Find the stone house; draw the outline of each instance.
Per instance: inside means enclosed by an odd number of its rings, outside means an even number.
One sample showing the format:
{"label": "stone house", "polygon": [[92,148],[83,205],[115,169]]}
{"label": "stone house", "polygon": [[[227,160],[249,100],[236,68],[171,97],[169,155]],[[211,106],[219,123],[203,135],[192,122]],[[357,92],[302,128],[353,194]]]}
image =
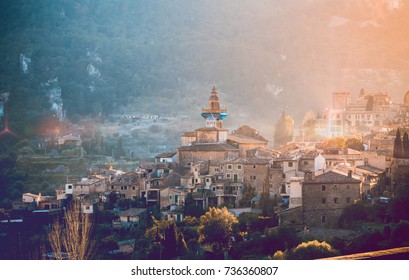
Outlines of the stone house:
{"label": "stone house", "polygon": [[[80,180],[72,184],[72,194],[74,197],[79,195],[86,194],[97,194],[97,193],[106,191],[106,187],[107,188],[105,179],[98,178],[92,177],[88,177],[90,178],[83,178]],[[68,187],[70,186],[68,183]]]}
{"label": "stone house", "polygon": [[196,143],[189,146],[182,146],[177,148],[178,158],[179,164],[182,166],[201,161],[215,160],[222,161],[231,159],[239,157],[239,149],[231,145],[224,142],[219,143]]}
{"label": "stone house", "polygon": [[167,152],[159,154],[155,157],[155,163],[163,162],[166,163],[176,162],[176,152]]}
{"label": "stone house", "polygon": [[114,220],[113,221],[112,223],[114,228],[131,228],[139,226],[141,219],[143,215],[146,215],[146,208],[130,208],[119,213],[119,218]]}
{"label": "stone house", "polygon": [[141,178],[140,174],[133,172],[128,172],[115,176],[111,181],[109,190],[114,192],[119,195],[120,198],[129,199],[135,200],[140,195],[140,191],[142,190],[145,179]]}
{"label": "stone house", "polygon": [[332,228],[338,226],[338,220],[341,215],[344,208],[352,204],[356,201],[361,199],[361,181],[356,179],[352,178],[352,171],[349,172],[347,176],[331,171],[315,176],[310,172],[306,172],[302,188],[302,211],[303,215],[302,219],[304,224],[311,227],[328,227]]}
{"label": "stone house", "polygon": [[261,135],[260,135],[258,131],[246,125],[244,125],[239,128],[235,130],[229,135],[226,142],[240,149],[240,157],[246,157],[248,151],[253,150],[259,148],[266,148],[269,141]]}
{"label": "stone house", "polygon": [[316,152],[311,152],[313,153],[303,153],[300,158],[299,161],[299,170],[305,172],[307,171],[316,172],[319,170],[323,170],[326,166],[325,162],[325,158],[320,154]]}
{"label": "stone house", "polygon": [[162,209],[168,207],[172,205],[184,205],[185,199],[187,195],[188,191],[188,190],[179,186],[177,187],[168,187],[160,190],[160,208]]}

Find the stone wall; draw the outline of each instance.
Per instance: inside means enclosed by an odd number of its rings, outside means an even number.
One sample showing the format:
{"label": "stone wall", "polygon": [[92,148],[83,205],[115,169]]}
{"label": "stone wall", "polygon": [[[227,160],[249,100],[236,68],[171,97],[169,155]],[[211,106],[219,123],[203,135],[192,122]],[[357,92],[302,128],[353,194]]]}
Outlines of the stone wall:
{"label": "stone wall", "polygon": [[304,182],[302,190],[303,216],[303,220],[306,225],[313,227],[336,227],[338,223],[338,220],[341,215],[344,208],[354,203],[355,201],[360,199],[360,184],[356,183],[340,183],[332,184],[324,183],[320,184]]}

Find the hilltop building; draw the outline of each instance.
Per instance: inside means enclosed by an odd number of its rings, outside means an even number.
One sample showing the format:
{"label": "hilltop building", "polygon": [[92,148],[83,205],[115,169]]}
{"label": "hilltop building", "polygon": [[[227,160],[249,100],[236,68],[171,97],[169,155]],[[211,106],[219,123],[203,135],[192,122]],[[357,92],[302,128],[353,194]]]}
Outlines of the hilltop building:
{"label": "hilltop building", "polygon": [[316,119],[316,125],[315,130],[317,134],[326,137],[346,136],[361,133],[366,133],[390,126],[392,124],[406,122],[409,120],[409,92],[405,95],[403,104],[399,104],[393,103],[391,98],[388,94],[383,92],[371,93],[366,93],[363,88],[355,101],[352,102],[351,93],[347,92],[336,92],[332,93],[332,105],[331,109],[325,111],[320,117]]}
{"label": "hilltop building", "polygon": [[196,129],[195,132],[187,132],[182,138],[182,146],[177,149],[177,156],[179,165],[184,166],[200,161],[215,160],[226,160],[238,157],[240,149],[226,142],[228,133],[228,129],[223,128],[223,120],[228,116],[227,109],[221,109],[219,96],[214,86],[208,100],[209,104],[208,108],[203,109],[201,114],[205,121],[205,127]]}

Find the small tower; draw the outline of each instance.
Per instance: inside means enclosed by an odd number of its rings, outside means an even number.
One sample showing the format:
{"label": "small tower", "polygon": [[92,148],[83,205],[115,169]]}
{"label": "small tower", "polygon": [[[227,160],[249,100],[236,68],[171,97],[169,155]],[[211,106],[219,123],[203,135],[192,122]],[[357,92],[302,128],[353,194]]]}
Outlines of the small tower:
{"label": "small tower", "polygon": [[215,87],[213,87],[213,88],[208,101],[210,106],[206,109],[202,108],[202,117],[206,119],[206,127],[211,127],[222,128],[223,119],[224,119],[228,116],[227,111],[227,109],[221,109],[220,106],[220,102],[218,94]]}

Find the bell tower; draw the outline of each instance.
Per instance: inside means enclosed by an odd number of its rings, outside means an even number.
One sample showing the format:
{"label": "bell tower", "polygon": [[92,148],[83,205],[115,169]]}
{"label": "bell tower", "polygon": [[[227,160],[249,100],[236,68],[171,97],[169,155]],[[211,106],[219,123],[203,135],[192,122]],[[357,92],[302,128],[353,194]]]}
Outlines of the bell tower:
{"label": "bell tower", "polygon": [[212,91],[208,100],[209,106],[208,108],[202,108],[202,117],[205,118],[206,122],[206,127],[209,127],[222,128],[222,124],[224,119],[228,116],[227,111],[227,109],[221,109],[220,106],[220,102],[218,94],[216,87],[213,87]]}

